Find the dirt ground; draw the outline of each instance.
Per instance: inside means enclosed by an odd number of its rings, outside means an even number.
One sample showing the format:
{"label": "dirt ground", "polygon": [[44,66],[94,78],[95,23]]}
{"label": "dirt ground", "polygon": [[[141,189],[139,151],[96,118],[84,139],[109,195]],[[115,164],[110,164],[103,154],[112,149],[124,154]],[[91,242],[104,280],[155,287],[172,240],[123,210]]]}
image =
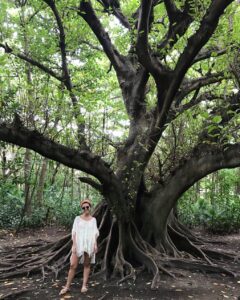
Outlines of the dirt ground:
{"label": "dirt ground", "polygon": [[[71,287],[71,291],[63,297],[58,296],[60,289],[65,283],[67,274],[67,270],[56,279],[49,272],[43,282],[41,274],[28,277],[23,277],[0,281],[0,299],[19,299],[24,300],[31,299],[62,299],[83,300],[87,299],[100,300],[155,300],[159,299],[164,300],[184,300],[188,299],[201,300],[235,299],[240,300],[240,277],[235,278],[222,274],[204,274],[196,271],[192,272],[184,270],[175,270],[176,278],[172,278],[166,275],[161,275],[161,279],[159,289],[154,291],[150,289],[151,279],[151,275],[146,272],[139,274],[135,283],[131,282],[120,284],[113,280],[105,281],[100,278],[91,278],[89,284],[89,291],[84,295],[80,294],[81,282],[81,272],[75,278]],[[25,231],[20,233],[18,237],[14,237],[11,232],[5,231],[0,231],[0,254],[2,249],[9,244],[14,245],[19,245],[38,240],[55,240],[67,233],[65,229],[52,227],[50,228],[40,229],[33,231]],[[220,242],[211,246],[212,249],[223,249],[226,251],[234,251],[240,254],[240,234],[230,234],[232,235],[216,236],[207,235],[211,240]],[[240,274],[240,263],[236,262],[232,266],[236,273]],[[24,293],[19,294],[17,293],[24,288]],[[81,265],[78,269],[81,271]]]}

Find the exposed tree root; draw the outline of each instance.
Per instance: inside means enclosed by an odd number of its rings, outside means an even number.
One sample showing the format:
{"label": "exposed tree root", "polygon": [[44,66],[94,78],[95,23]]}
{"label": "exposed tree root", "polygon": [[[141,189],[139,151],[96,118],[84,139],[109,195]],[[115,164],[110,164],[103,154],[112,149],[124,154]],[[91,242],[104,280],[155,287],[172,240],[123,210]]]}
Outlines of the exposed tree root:
{"label": "exposed tree root", "polygon": [[33,288],[25,288],[23,289],[18,290],[20,289],[16,290],[18,291],[13,291],[4,295],[0,296],[0,300],[3,299],[9,299],[14,297],[14,299],[16,299],[15,297],[22,295],[22,294],[27,292],[32,291],[35,289]]}
{"label": "exposed tree root", "polygon": [[[217,244],[221,243],[222,244],[226,244],[221,241],[214,241],[197,237],[187,228],[173,216],[171,216],[171,220],[168,228],[172,235],[176,235],[173,237],[178,248],[183,248],[179,250],[183,250],[197,257],[201,257],[211,264],[213,263],[208,259],[210,258],[216,260],[223,260],[236,261],[236,253],[232,253],[221,251],[212,250],[207,248],[206,243]],[[175,239],[182,239],[182,243],[181,241]],[[202,245],[199,247],[195,246],[197,245]]]}
{"label": "exposed tree root", "polygon": [[136,277],[135,270],[131,264],[127,261],[124,258],[123,252],[120,245],[119,244],[118,250],[117,248],[115,267],[114,265],[114,272],[115,274],[120,273],[121,277],[121,278],[118,282],[119,284],[127,280],[133,279],[131,280],[135,281],[136,279]]}
{"label": "exposed tree root", "polygon": [[161,262],[167,267],[171,267],[184,269],[200,271],[206,273],[223,273],[232,276],[232,277],[236,277],[236,274],[233,272],[224,267],[215,265],[211,265],[205,264],[201,262],[197,261],[190,261],[182,259],[168,259]]}
{"label": "exposed tree root", "polygon": [[104,224],[106,223],[106,219],[109,217],[109,213],[110,213],[108,208],[106,208],[102,218],[101,217],[101,221],[99,227],[99,231],[101,231],[101,228],[102,230]]}
{"label": "exposed tree root", "polygon": [[69,234],[56,242],[49,243],[39,247],[30,245],[29,249],[25,247],[17,247],[11,251],[9,250],[9,254],[5,255],[6,256],[1,255],[0,266],[4,266],[6,263],[10,266],[6,267],[0,268],[0,279],[3,279],[23,275],[29,275],[30,273],[39,272],[45,273],[43,268],[48,268],[55,272],[56,276],[61,269],[62,269],[64,264],[67,260],[70,255],[69,248],[70,248],[71,238]]}
{"label": "exposed tree root", "polygon": [[[152,281],[151,288],[154,289],[158,288],[159,282],[160,280],[159,269],[156,263],[150,254],[146,252],[141,249],[136,243],[134,239],[133,234],[131,229],[130,227],[129,234],[130,232],[129,237],[130,246],[133,252],[133,254],[137,259],[140,262],[151,272],[152,272],[153,276],[154,276]],[[135,233],[134,231],[135,235],[137,231],[135,227]],[[145,246],[147,246],[143,244],[143,248]]]}
{"label": "exposed tree root", "polygon": [[231,253],[220,251],[222,252],[218,251],[209,249],[201,248],[204,253],[210,257],[215,260],[220,260],[225,261],[223,260],[235,261],[239,259],[240,258],[237,258],[235,253]]}
{"label": "exposed tree root", "polygon": [[[153,247],[148,243],[140,236],[139,232],[136,227],[134,223],[132,225],[135,231],[135,241],[139,248],[145,253],[147,253],[152,256],[155,261],[157,262],[159,258],[159,257],[163,257],[163,256],[157,249]],[[158,263],[157,265],[158,265],[159,270],[168,275],[171,277],[175,277],[172,273],[165,269],[162,265]]]}
{"label": "exposed tree root", "polygon": [[189,239],[178,232],[169,225],[168,228],[171,236],[177,246],[179,250],[184,251],[193,255],[197,257],[200,257],[207,261],[211,266],[212,263],[203,251],[198,247],[192,243]]}
{"label": "exposed tree root", "polygon": [[106,246],[103,259],[102,262],[101,271],[99,272],[104,272],[105,274],[105,279],[108,279],[111,273],[111,258],[114,251],[115,244],[113,241],[113,235],[116,224],[116,220],[113,220],[111,224],[110,230],[106,241]]}
{"label": "exposed tree root", "polygon": [[189,229],[178,220],[174,217],[173,216],[173,220],[168,224],[177,232],[178,232],[187,238],[192,242],[194,242],[197,246],[197,244],[200,245],[205,243],[208,242],[208,241],[198,237],[192,233],[190,229]]}
{"label": "exposed tree root", "polygon": [[169,220],[168,225],[169,225],[179,233],[186,237],[187,238],[193,243],[196,245],[203,245],[207,243],[216,244],[222,243],[223,242],[215,241],[211,240],[206,238],[198,237],[188,228],[183,224],[171,213],[171,215],[169,218]]}

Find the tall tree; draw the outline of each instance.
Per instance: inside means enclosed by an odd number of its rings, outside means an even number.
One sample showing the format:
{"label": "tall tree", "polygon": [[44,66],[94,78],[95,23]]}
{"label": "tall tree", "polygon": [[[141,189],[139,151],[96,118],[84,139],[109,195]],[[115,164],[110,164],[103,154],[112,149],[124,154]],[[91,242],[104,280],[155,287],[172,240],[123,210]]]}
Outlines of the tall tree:
{"label": "tall tree", "polygon": [[[19,43],[15,43],[16,35],[3,37],[0,46],[11,58],[29,63],[37,69],[36,74],[51,77],[66,102],[70,99],[72,104],[72,114],[68,113],[62,100],[61,107],[62,130],[68,131],[69,122],[76,127],[76,140],[68,135],[67,143],[63,145],[60,133],[54,138],[49,122],[45,132],[40,132],[41,110],[35,113],[39,120],[34,129],[27,127],[21,114],[13,109],[14,114],[1,115],[0,139],[35,151],[48,158],[91,175],[81,179],[99,191],[106,199],[96,209],[95,214],[100,224],[101,231],[99,256],[102,260],[101,268],[108,277],[112,272],[124,278],[135,277],[134,264],[145,265],[153,274],[152,288],[158,284],[159,270],[170,274],[165,267],[180,263],[181,267],[190,267],[183,258],[182,250],[203,259],[208,265],[201,264],[207,270],[228,271],[214,265],[212,260],[222,255],[202,248],[193,242],[201,242],[179,223],[172,212],[180,196],[199,179],[219,169],[240,166],[240,147],[238,134],[240,95],[237,85],[239,73],[230,69],[233,56],[229,54],[238,52],[234,37],[238,22],[228,22],[228,16],[237,21],[234,12],[240,8],[233,0],[194,1],[188,0],[94,1],[83,0],[79,1],[52,0],[36,1],[25,1],[29,12],[29,29],[32,43],[28,54],[22,52]],[[113,79],[115,74],[128,120],[127,137],[117,142],[104,135],[105,141],[115,148],[115,160],[110,160],[94,148],[92,141],[97,138],[84,113],[90,106],[91,93],[86,101],[87,90],[102,92],[94,84],[99,82],[94,74],[85,78],[83,64],[94,63],[95,71],[103,80],[102,66],[107,71],[104,53],[110,63],[109,73],[110,83],[117,84]],[[198,119],[198,124],[188,123],[194,133],[191,143],[176,146],[177,133],[183,138],[182,129],[174,130],[175,142],[171,143],[171,164],[162,166],[161,177],[157,181],[148,177],[148,167],[157,152],[161,162],[166,156],[161,151],[161,144],[170,124],[181,124],[178,120],[187,122],[188,118]],[[22,273],[53,263],[55,270],[60,270],[67,263],[70,236],[52,246],[56,252],[53,257],[42,256],[39,265],[35,262],[33,267],[30,259],[24,266]],[[109,93],[108,98],[119,97],[119,93]],[[178,259],[170,261],[163,254],[173,256]],[[11,269],[12,275],[21,271]],[[89,46],[88,51],[83,51],[83,46]],[[231,33],[232,38],[224,39]],[[59,100],[55,99],[55,108]],[[103,84],[107,85],[108,77]],[[88,84],[86,78],[92,81]],[[39,88],[44,89],[39,82]],[[11,21],[17,23],[16,18]]]}

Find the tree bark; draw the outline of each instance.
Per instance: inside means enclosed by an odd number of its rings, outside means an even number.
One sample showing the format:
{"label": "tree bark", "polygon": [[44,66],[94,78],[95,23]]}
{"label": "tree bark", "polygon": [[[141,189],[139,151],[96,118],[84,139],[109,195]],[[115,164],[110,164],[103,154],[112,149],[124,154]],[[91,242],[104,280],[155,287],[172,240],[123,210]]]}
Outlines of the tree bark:
{"label": "tree bark", "polygon": [[[173,208],[182,194],[197,181],[209,174],[225,167],[232,168],[237,167],[240,162],[240,146],[229,146],[228,150],[214,146],[205,146],[201,145],[192,152],[192,156],[186,160],[182,160],[181,164],[172,174],[168,181],[163,185],[156,185],[150,193],[144,198],[140,211],[144,212],[145,216],[142,216],[143,220],[146,220],[147,226],[146,226],[148,234],[154,242],[157,245],[161,248],[163,244],[167,244],[166,248],[171,249],[167,240],[166,242],[168,219]],[[231,157],[231,153],[235,152],[234,157]]]}
{"label": "tree bark", "polygon": [[238,196],[240,196],[240,168],[238,168],[237,172],[237,176],[239,179],[236,183],[235,191],[235,195]]}
{"label": "tree bark", "polygon": [[6,153],[5,149],[3,149],[2,154],[2,177],[5,182],[6,176],[6,168],[7,168],[6,164],[7,162]]}
{"label": "tree bark", "polygon": [[32,206],[30,194],[30,189],[31,187],[30,182],[32,173],[31,172],[32,168],[31,159],[31,151],[28,149],[26,149],[24,159],[24,195],[25,201],[23,211],[23,217],[26,213],[27,216],[30,216],[32,211]]}
{"label": "tree bark", "polygon": [[42,159],[42,164],[39,178],[38,183],[37,191],[36,196],[36,202],[38,206],[42,206],[43,201],[44,185],[46,178],[48,162],[49,161],[45,158]]}

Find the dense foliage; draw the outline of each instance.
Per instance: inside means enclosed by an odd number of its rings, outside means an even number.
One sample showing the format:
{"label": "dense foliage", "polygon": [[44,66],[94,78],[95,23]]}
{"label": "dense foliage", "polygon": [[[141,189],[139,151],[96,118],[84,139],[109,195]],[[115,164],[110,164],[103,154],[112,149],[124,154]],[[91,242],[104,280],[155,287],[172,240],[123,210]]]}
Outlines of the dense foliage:
{"label": "dense foliage", "polygon": [[239,170],[223,170],[206,177],[187,191],[182,197],[179,202],[178,213],[180,220],[190,227],[202,226],[204,228],[217,233],[227,233],[237,231],[240,229],[240,206],[239,183]]}
{"label": "dense foliage", "polygon": [[[44,200],[41,206],[39,206],[33,202],[32,204],[31,213],[24,215],[21,227],[32,227],[30,228],[45,226],[60,225],[70,227],[72,226],[72,221],[81,211],[79,204],[79,198],[76,194],[73,200],[71,197],[71,188],[67,187],[66,186],[64,195],[62,195],[62,185],[47,186],[46,183],[44,194]],[[20,223],[24,207],[24,196],[23,189],[12,182],[6,181],[8,182],[1,182],[0,196],[1,194],[0,203],[1,208],[0,215],[0,228],[8,229],[6,228],[17,230]],[[93,190],[92,193],[88,194],[95,204],[97,199]]]}
{"label": "dense foliage", "polygon": [[[184,194],[179,201],[178,210],[178,218],[185,224],[192,228],[200,226],[213,232],[221,233],[232,232],[236,231],[240,229],[240,220],[239,169],[234,170],[222,170],[212,174],[201,180],[187,191]],[[79,200],[82,197],[90,197],[95,205],[100,202],[101,196],[94,190],[78,180],[79,174],[73,173],[69,176],[66,168],[62,167],[57,174],[55,183],[51,185],[51,180],[52,172],[48,172],[44,186],[43,202],[40,205],[36,200],[36,196],[33,191],[33,201],[30,214],[23,216],[22,227],[33,227],[58,225],[62,225],[70,227],[75,216],[80,213]],[[17,229],[20,223],[24,207],[24,178],[19,170],[14,176],[14,173],[6,179],[1,178],[0,187],[0,228],[6,228]],[[36,189],[37,179],[36,169],[41,159],[37,162],[33,162],[34,166],[30,181],[31,191]],[[18,158],[18,165],[22,165],[21,159]],[[17,161],[14,157],[14,166],[16,166]]]}
{"label": "dense foliage", "polygon": [[19,226],[24,227],[33,227],[57,225],[71,226],[75,216],[81,213],[80,204],[80,199],[88,197],[92,199],[94,206],[103,198],[93,189],[87,185],[80,182],[79,177],[82,172],[77,172],[58,165],[51,161],[47,162],[48,167],[45,175],[43,188],[40,203],[38,193],[40,176],[39,171],[41,169],[43,161],[39,155],[35,154],[34,158],[31,162],[31,170],[27,182],[29,186],[29,192],[31,200],[29,211],[24,211],[25,203],[25,179],[23,171],[24,169],[24,153],[15,148],[7,149],[14,155],[8,158],[5,164],[0,163],[0,167],[2,170],[6,167],[7,173],[0,178],[0,228],[6,228],[19,229]]}

